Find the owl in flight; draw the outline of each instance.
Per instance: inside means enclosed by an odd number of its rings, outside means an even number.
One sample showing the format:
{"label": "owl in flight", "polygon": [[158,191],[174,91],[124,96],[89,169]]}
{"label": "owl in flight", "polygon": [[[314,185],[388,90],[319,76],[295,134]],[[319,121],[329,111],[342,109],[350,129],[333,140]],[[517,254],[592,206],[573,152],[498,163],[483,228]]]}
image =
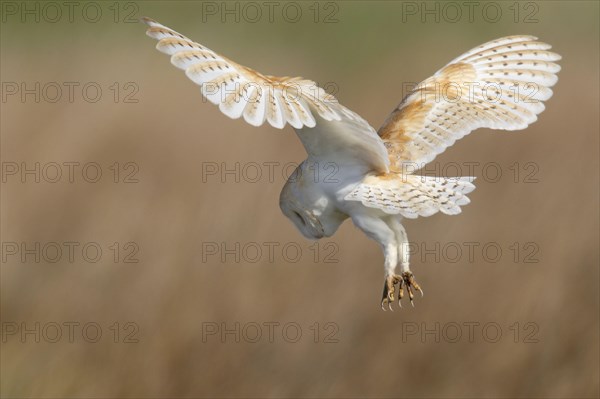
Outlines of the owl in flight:
{"label": "owl in flight", "polygon": [[[242,117],[249,125],[258,126],[266,123],[281,130],[288,124],[294,128],[308,155],[285,184],[280,195],[280,208],[304,236],[313,240],[332,236],[343,222],[348,218],[369,237],[380,244],[384,254],[385,279],[381,307],[391,307],[396,291],[400,307],[405,288],[412,305],[415,291],[423,292],[409,268],[409,245],[401,219],[431,216],[439,211],[449,215],[461,213],[460,207],[470,202],[466,195],[474,189],[473,177],[440,178],[413,174],[460,138],[479,128],[506,130],[521,130],[533,123],[544,109],[544,102],[552,96],[551,88],[557,81],[559,55],[548,50],[552,47],[532,36],[509,36],[488,42],[461,55],[414,88],[391,113],[377,132],[361,117],[341,104],[311,80],[265,75],[236,63],[149,18],[142,18],[148,26],[147,35],[159,41],[156,49],[171,56],[171,63],[185,72],[188,78],[200,86],[202,95],[229,117],[235,119]],[[314,179],[313,166],[333,163],[337,169],[336,178],[325,181]]]}

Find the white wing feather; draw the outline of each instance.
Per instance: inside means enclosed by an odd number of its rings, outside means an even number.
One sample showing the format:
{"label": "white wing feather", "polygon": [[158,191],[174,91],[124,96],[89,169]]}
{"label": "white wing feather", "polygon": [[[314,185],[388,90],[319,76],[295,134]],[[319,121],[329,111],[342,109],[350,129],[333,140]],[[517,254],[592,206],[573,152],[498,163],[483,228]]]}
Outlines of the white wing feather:
{"label": "white wing feather", "polygon": [[368,169],[386,172],[389,164],[386,148],[376,132],[363,118],[341,105],[333,96],[328,94],[314,82],[306,79],[268,76],[238,64],[193,41],[165,26],[149,18],[141,18],[148,26],[147,35],[159,41],[156,49],[171,56],[171,63],[185,72],[189,79],[200,86],[202,95],[218,107],[222,113],[233,119],[243,118],[248,123],[254,126],[261,126],[266,122],[275,128],[282,129],[288,124],[296,130],[310,157],[315,161],[334,162],[347,159],[366,165]]}
{"label": "white wing feather", "polygon": [[[463,54],[452,61],[409,93],[383,124],[378,133],[385,143],[390,159],[392,173],[366,176],[345,199],[352,201],[360,201],[366,206],[380,209],[388,214],[400,214],[406,217],[429,216],[439,211],[448,214],[460,214],[460,206],[470,203],[465,194],[474,190],[471,177],[447,179],[427,177],[399,173],[421,168],[458,140],[477,128],[490,128],[504,130],[521,130],[537,120],[537,116],[545,109],[544,102],[552,96],[551,88],[556,82],[560,66],[553,62],[562,58],[557,54],[549,51],[550,45],[540,42],[534,36],[510,36],[486,43]],[[411,163],[411,170],[403,167]]]}
{"label": "white wing feather", "polygon": [[473,191],[475,187],[472,183],[475,177],[442,178],[427,176],[389,174],[377,176],[372,175],[365,178],[345,199],[351,201],[360,201],[364,206],[380,209],[389,214],[400,214],[407,218],[425,217],[430,216],[440,211],[445,214],[455,215],[461,212],[460,206],[467,205],[470,201],[466,194]]}
{"label": "white wing feather", "polygon": [[418,168],[429,162],[459,139],[478,128],[488,128],[504,130],[521,130],[537,120],[537,115],[545,109],[543,102],[552,96],[551,88],[557,81],[556,73],[561,69],[554,61],[561,60],[559,55],[549,51],[550,45],[540,42],[534,36],[511,36],[491,41],[473,49],[458,57],[416,87],[391,114],[378,132],[388,150],[393,170],[400,171],[405,163],[416,163]]}

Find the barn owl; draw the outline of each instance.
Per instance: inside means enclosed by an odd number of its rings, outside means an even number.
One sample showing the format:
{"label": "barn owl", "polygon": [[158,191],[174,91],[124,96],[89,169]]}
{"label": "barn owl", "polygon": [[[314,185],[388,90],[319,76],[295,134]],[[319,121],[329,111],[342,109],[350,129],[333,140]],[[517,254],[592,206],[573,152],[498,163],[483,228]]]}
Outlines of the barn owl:
{"label": "barn owl", "polygon": [[[280,209],[304,236],[314,240],[332,236],[344,221],[350,217],[355,226],[380,245],[384,255],[384,285],[381,307],[392,309],[396,292],[400,307],[405,288],[412,305],[415,292],[424,293],[409,267],[409,245],[402,219],[430,216],[438,212],[455,216],[470,200],[466,195],[474,189],[473,177],[440,178],[413,174],[460,138],[479,128],[506,130],[521,130],[533,123],[544,109],[544,102],[552,96],[551,88],[557,81],[559,55],[548,50],[552,47],[531,36],[510,36],[490,41],[461,55],[415,87],[392,112],[379,130],[375,131],[364,119],[341,104],[312,81],[305,79],[265,75],[236,63],[204,46],[149,18],[142,18],[148,26],[147,35],[159,41],[156,49],[171,56],[171,64],[185,71],[188,78],[200,86],[202,95],[232,119],[243,118],[249,125],[258,126],[267,123],[280,130],[289,125],[294,128],[308,155],[282,189],[280,196]],[[333,161],[339,173],[329,181],[315,178],[310,169]]]}

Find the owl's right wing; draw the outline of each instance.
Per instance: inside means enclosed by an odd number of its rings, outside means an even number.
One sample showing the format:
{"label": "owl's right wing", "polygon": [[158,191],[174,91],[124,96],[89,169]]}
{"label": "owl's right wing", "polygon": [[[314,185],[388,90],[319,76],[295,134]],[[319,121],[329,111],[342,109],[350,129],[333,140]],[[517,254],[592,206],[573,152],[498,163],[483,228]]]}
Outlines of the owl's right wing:
{"label": "owl's right wing", "polygon": [[243,118],[246,122],[254,126],[260,126],[266,122],[275,128],[282,129],[288,124],[295,129],[310,158],[315,162],[354,163],[365,166],[370,170],[384,172],[388,171],[389,160],[386,148],[374,129],[360,116],[343,106],[333,97],[312,81],[301,78],[278,77],[265,75],[228,59],[149,18],[141,18],[148,26],[147,35],[159,41],[156,49],[171,56],[171,63],[184,71],[189,79],[200,86],[202,95],[211,102],[219,107],[221,112],[232,119]]}
{"label": "owl's right wing", "polygon": [[400,104],[390,115],[378,132],[388,149],[392,170],[402,172],[407,170],[404,165],[411,164],[411,170],[420,169],[457,140],[479,128],[488,128],[504,130],[521,130],[537,120],[537,115],[544,110],[544,102],[554,94],[550,88],[557,82],[560,66],[554,63],[562,57],[548,50],[552,47],[532,36],[510,36],[488,42],[459,56],[429,78],[422,82],[404,98]]}

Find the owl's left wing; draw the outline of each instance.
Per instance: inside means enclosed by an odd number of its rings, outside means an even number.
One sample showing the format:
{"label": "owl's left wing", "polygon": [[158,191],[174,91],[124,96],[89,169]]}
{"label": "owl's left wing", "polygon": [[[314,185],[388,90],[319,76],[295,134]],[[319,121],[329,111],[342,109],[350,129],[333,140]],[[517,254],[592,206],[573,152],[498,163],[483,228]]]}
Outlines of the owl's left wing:
{"label": "owl's left wing", "polygon": [[554,63],[562,57],[548,50],[552,47],[532,36],[510,36],[488,42],[461,55],[419,85],[405,97],[398,107],[393,111],[378,132],[388,150],[393,171],[407,171],[402,167],[408,163],[413,165],[412,170],[420,168],[432,160],[457,140],[478,128],[488,128],[504,130],[521,130],[537,120],[537,115],[544,110],[544,102],[554,94],[550,88],[557,82],[560,66]]}
{"label": "owl's left wing", "polygon": [[221,112],[232,119],[242,118],[251,125],[260,126],[266,122],[275,128],[282,129],[288,124],[295,129],[311,159],[316,161],[351,162],[366,165],[368,169],[384,172],[388,170],[387,151],[377,133],[363,118],[340,104],[335,97],[327,93],[313,81],[300,78],[279,77],[264,75],[250,68],[240,65],[171,29],[149,18],[141,18],[148,26],[147,35],[159,41],[156,49],[171,56],[171,63],[184,71],[189,79],[200,86],[202,95],[218,107]]}

